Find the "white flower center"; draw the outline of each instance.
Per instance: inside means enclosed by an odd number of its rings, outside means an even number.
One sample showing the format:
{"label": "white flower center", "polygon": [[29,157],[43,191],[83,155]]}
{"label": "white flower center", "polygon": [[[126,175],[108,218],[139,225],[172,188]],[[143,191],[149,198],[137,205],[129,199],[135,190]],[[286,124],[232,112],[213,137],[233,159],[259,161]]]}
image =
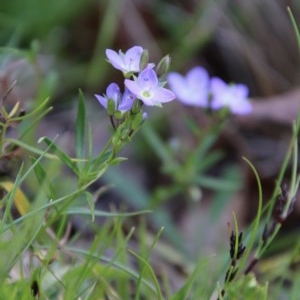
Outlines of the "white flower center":
{"label": "white flower center", "polygon": [[151,96],[151,94],[149,90],[144,90],[142,93],[142,95],[146,98],[150,98]]}

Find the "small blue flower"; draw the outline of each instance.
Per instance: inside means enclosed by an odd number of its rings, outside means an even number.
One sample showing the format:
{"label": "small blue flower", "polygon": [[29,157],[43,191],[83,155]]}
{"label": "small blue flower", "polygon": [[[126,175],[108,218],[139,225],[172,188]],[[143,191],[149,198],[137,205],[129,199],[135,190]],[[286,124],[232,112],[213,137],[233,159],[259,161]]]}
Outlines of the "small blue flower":
{"label": "small blue flower", "polygon": [[200,67],[195,67],[187,72],[186,76],[182,76],[182,75],[176,72],[170,72],[167,78],[171,90],[175,93],[177,100],[187,105],[192,105],[194,106],[207,107],[208,105],[209,77],[207,72],[204,68]]}
{"label": "small blue flower", "polygon": [[165,88],[161,87],[156,72],[151,68],[146,68],[139,74],[136,80],[125,79],[125,85],[129,91],[130,91],[147,106],[161,106],[161,103],[163,103],[171,101],[175,98],[175,94],[171,91]]}
{"label": "small blue flower", "polygon": [[113,100],[115,104],[115,109],[121,111],[121,112],[125,112],[131,109],[134,101],[136,97],[131,93],[129,91],[125,90],[124,95],[121,94],[119,86],[115,83],[111,83],[107,88],[106,91],[106,95],[102,96],[95,94],[95,96],[99,102],[103,107],[107,109],[107,106],[108,100]]}
{"label": "small blue flower", "polygon": [[213,110],[217,110],[227,106],[231,112],[235,114],[240,114],[242,115],[250,113],[252,110],[252,104],[248,101],[248,97],[249,91],[247,86],[243,84],[227,84],[219,78],[215,77],[211,79],[211,94],[212,98],[210,106]]}
{"label": "small blue flower", "polygon": [[130,92],[126,87],[119,106],[119,110],[123,110],[126,111],[131,110],[133,104],[137,97],[136,96],[136,95],[131,92]]}
{"label": "small blue flower", "polygon": [[110,49],[106,49],[106,55],[108,60],[113,66],[115,68],[122,71],[125,74],[132,72],[139,72],[140,70],[140,64],[141,58],[143,51],[144,51],[142,47],[138,46],[135,46],[127,50],[125,54],[120,50],[118,54],[116,51]]}

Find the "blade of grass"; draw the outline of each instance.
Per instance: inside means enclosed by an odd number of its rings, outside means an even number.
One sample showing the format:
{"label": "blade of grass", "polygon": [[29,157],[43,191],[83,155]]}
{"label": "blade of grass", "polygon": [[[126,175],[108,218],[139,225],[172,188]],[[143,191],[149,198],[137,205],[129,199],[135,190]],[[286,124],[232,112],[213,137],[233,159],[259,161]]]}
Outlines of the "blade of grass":
{"label": "blade of grass", "polygon": [[[152,252],[154,247],[157,243],[164,229],[164,227],[161,227],[157,234],[156,234],[155,238],[153,242],[150,246],[148,253],[145,255],[143,255],[143,258],[146,260],[144,261],[149,261],[149,260],[151,253]],[[140,287],[142,282],[143,274],[145,270],[146,267],[144,263],[143,266],[140,271],[138,281],[136,287],[136,294],[134,300],[139,300],[140,298]]]}
{"label": "blade of grass", "polygon": [[291,7],[287,7],[287,10],[292,23],[293,28],[295,32],[299,53],[300,51],[300,34],[296,21],[292,12],[290,8]]}
{"label": "blade of grass", "polygon": [[84,158],[85,154],[85,129],[86,115],[84,98],[83,94],[81,90],[79,90],[79,97],[77,109],[76,130],[75,137],[75,141],[76,157],[79,158]]}
{"label": "blade of grass", "polygon": [[128,249],[129,253],[130,253],[144,264],[145,268],[149,271],[153,281],[155,288],[156,296],[158,300],[162,300],[164,299],[161,292],[159,283],[157,278],[151,266],[146,259],[141,256],[133,251],[133,250]]}
{"label": "blade of grass", "polygon": [[170,298],[170,300],[180,300],[187,299],[192,287],[200,273],[203,272],[204,268],[207,264],[213,257],[213,256],[201,260],[198,262],[194,270],[189,276],[187,280],[181,288],[177,291],[175,295]]}
{"label": "blade of grass", "polygon": [[63,151],[57,146],[54,143],[54,141],[52,141],[48,138],[46,137],[44,137],[40,139],[39,142],[44,141],[50,149],[51,150],[55,153],[61,161],[67,165],[74,173],[78,175],[79,171],[77,166],[75,162]]}
{"label": "blade of grass", "polygon": [[[102,256],[98,259],[101,261],[105,263],[110,264],[117,269],[128,274],[129,275],[133,278],[136,279],[138,279],[139,275],[137,272],[125,265],[118,262],[114,261],[113,262],[111,258],[104,256]],[[70,246],[65,246],[65,249],[68,251],[79,254],[87,256],[89,255],[93,255],[94,254],[90,254],[89,251],[83,249]],[[151,291],[155,293],[156,289],[151,282],[147,281],[148,280],[143,279],[143,284],[148,287]]]}
{"label": "blade of grass", "polygon": [[262,202],[263,198],[261,182],[258,174],[254,166],[253,165],[247,158],[243,157],[243,160],[249,165],[252,170],[256,180],[258,189],[258,204],[256,217],[252,228],[252,232],[248,243],[247,244],[246,248],[241,260],[239,270],[240,270],[244,267],[252,249],[258,232],[259,226],[260,221],[262,213]]}

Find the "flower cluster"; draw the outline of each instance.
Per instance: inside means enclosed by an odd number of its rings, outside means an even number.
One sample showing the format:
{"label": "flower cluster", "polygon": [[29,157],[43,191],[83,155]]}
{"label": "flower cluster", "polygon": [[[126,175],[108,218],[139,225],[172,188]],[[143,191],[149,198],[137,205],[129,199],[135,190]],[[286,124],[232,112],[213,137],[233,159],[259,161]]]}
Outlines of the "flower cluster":
{"label": "flower cluster", "polygon": [[139,46],[134,46],[123,53],[122,51],[116,52],[110,49],[106,49],[106,55],[108,62],[112,64],[113,67],[123,72],[125,79],[124,83],[125,87],[123,94],[116,83],[112,83],[107,87],[106,92],[103,96],[95,94],[95,96],[103,107],[105,107],[112,116],[116,111],[125,112],[131,110],[136,100],[148,106],[161,106],[161,104],[175,99],[175,94],[168,89],[164,88],[164,84],[160,79],[157,74],[164,66],[165,74],[168,68],[170,60],[168,56],[164,57],[158,65],[155,72],[154,67],[156,66],[152,63],[148,63],[148,52]]}
{"label": "flower cluster", "polygon": [[210,79],[206,70],[201,67],[194,67],[184,76],[176,72],[169,73],[168,77],[168,81],[170,88],[176,95],[177,100],[187,105],[199,106],[200,107],[209,108],[213,110],[218,110],[227,107],[232,113],[241,115],[250,113],[252,110],[252,106],[248,99],[248,94],[249,92],[247,86],[243,84],[227,84],[222,80],[220,78],[214,77]]}

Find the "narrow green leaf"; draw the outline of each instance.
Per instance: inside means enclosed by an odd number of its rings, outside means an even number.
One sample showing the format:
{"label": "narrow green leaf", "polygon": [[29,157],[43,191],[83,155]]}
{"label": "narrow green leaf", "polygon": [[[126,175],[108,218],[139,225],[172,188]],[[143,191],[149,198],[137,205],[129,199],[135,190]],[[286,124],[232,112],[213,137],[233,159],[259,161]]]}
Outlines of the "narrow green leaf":
{"label": "narrow green leaf", "polygon": [[194,178],[194,183],[198,185],[203,188],[206,188],[211,189],[217,191],[227,191],[229,192],[238,190],[241,186],[241,181],[237,180],[235,181],[210,177],[209,176],[205,176],[199,175]]}
{"label": "narrow green leaf", "polygon": [[92,128],[90,124],[88,124],[88,131],[87,129],[88,133],[88,160],[91,160],[93,152],[93,141]]}
{"label": "narrow green leaf", "polygon": [[[102,262],[106,263],[108,267],[109,266],[113,266],[116,271],[119,271],[129,275],[134,279],[138,279],[139,275],[138,273],[127,265],[123,264],[120,262],[116,261],[117,254],[115,257],[111,258],[112,257],[107,257],[103,255],[99,258],[97,254],[91,253],[91,251],[88,251],[81,248],[69,246],[68,245],[64,247],[69,251],[78,254],[86,256],[86,257],[91,256],[95,257]],[[147,280],[143,279],[143,285],[147,287],[150,290],[155,293],[156,290],[154,285]],[[103,267],[100,265],[95,265],[95,267],[101,268],[101,273],[105,273],[102,269]]]}
{"label": "narrow green leaf", "polygon": [[250,236],[248,244],[246,245],[246,249],[241,261],[240,266],[244,266],[245,263],[248,258],[253,247],[258,233],[260,220],[261,220],[262,212],[263,193],[260,178],[256,169],[252,163],[247,159],[244,156],[243,159],[250,167],[255,177],[257,183],[258,193],[258,202],[257,213],[256,217],[254,221],[253,227],[251,231],[251,236]]}
{"label": "narrow green leaf", "polygon": [[299,53],[300,51],[300,34],[299,29],[297,25],[297,23],[291,10],[290,7],[287,7],[288,13],[292,23],[293,28],[295,32]]}
{"label": "narrow green leaf", "polygon": [[117,165],[121,163],[122,162],[127,160],[127,158],[121,157],[117,157],[113,159],[108,163],[111,165]]}
{"label": "narrow green leaf", "polygon": [[[133,212],[126,213],[118,212],[111,212],[96,210],[94,210],[93,215],[99,217],[129,217],[136,216],[148,213],[152,213],[151,212],[150,210],[144,210]],[[75,208],[69,209],[63,212],[62,213],[62,214],[75,215],[85,215],[89,216],[91,215],[91,211],[92,210],[80,207],[79,208]]]}
{"label": "narrow green leaf", "polygon": [[77,166],[67,154],[61,150],[55,145],[53,141],[46,137],[44,137],[40,139],[41,142],[41,140],[43,141],[48,145],[49,149],[53,151],[61,161],[67,165],[74,173],[78,174],[78,170]]}
{"label": "narrow green leaf", "polygon": [[92,194],[88,192],[85,192],[86,199],[88,204],[90,208],[91,220],[93,222],[95,218],[95,202]]}
{"label": "narrow green leaf", "polygon": [[92,160],[91,165],[93,167],[92,170],[97,170],[104,166],[107,162],[111,156],[112,154],[112,150],[108,150],[104,152],[103,152],[97,157]]}
{"label": "narrow green leaf", "polygon": [[163,297],[160,289],[160,285],[156,276],[151,266],[148,261],[138,254],[132,250],[129,249],[128,251],[140,261],[144,264],[145,267],[149,272],[152,278],[154,286],[155,286],[156,292],[156,296],[158,300],[163,300]]}
{"label": "narrow green leaf", "polygon": [[[32,117],[38,113],[38,112],[43,111],[47,111],[48,113],[49,107],[47,109],[47,105],[49,102],[50,98],[47,98],[37,106],[34,110],[29,113],[24,115],[25,116],[17,117],[12,118],[12,121],[16,122],[18,121],[22,121],[26,119],[28,119]],[[42,115],[44,115],[43,113]]]}
{"label": "narrow green leaf", "polygon": [[[154,247],[157,243],[164,229],[164,227],[161,227],[159,231],[156,235],[154,240],[152,244],[149,248],[147,255],[143,255],[143,258],[148,262],[150,258],[150,256],[152,252]],[[140,287],[142,282],[144,270],[145,270],[146,266],[144,263],[139,273],[139,276],[138,281],[136,285],[136,294],[134,299],[136,300],[140,299]]]}
{"label": "narrow green leaf", "polygon": [[85,107],[85,103],[83,94],[81,90],[79,90],[79,98],[77,110],[76,129],[75,141],[76,155],[77,158],[84,158],[85,154],[85,125],[86,119],[85,121],[86,116]]}
{"label": "narrow green leaf", "polygon": [[45,181],[47,181],[46,189],[46,193],[49,199],[53,199],[57,198],[57,193],[55,188],[49,181],[47,177],[47,173],[41,163],[36,160],[35,158],[31,158],[32,164],[33,165],[35,165],[34,172],[36,176],[36,178],[40,186],[43,186]]}
{"label": "narrow green leaf", "polygon": [[196,164],[198,173],[202,173],[207,170],[211,167],[215,165],[224,157],[224,153],[223,153],[220,151],[214,150],[214,151],[207,153],[206,152],[205,159],[197,157],[196,158],[197,160],[195,164]]}
{"label": "narrow green leaf", "polygon": [[51,159],[57,159],[59,158],[55,155],[47,153],[44,151],[25,143],[17,139],[9,138],[5,138],[6,142],[13,144],[11,145],[16,145],[30,152],[38,155],[42,155],[44,157]]}
{"label": "narrow green leaf", "polygon": [[214,132],[205,136],[201,141],[195,151],[195,155],[199,161],[203,160],[211,149],[214,144],[219,136],[219,134],[218,132]]}

